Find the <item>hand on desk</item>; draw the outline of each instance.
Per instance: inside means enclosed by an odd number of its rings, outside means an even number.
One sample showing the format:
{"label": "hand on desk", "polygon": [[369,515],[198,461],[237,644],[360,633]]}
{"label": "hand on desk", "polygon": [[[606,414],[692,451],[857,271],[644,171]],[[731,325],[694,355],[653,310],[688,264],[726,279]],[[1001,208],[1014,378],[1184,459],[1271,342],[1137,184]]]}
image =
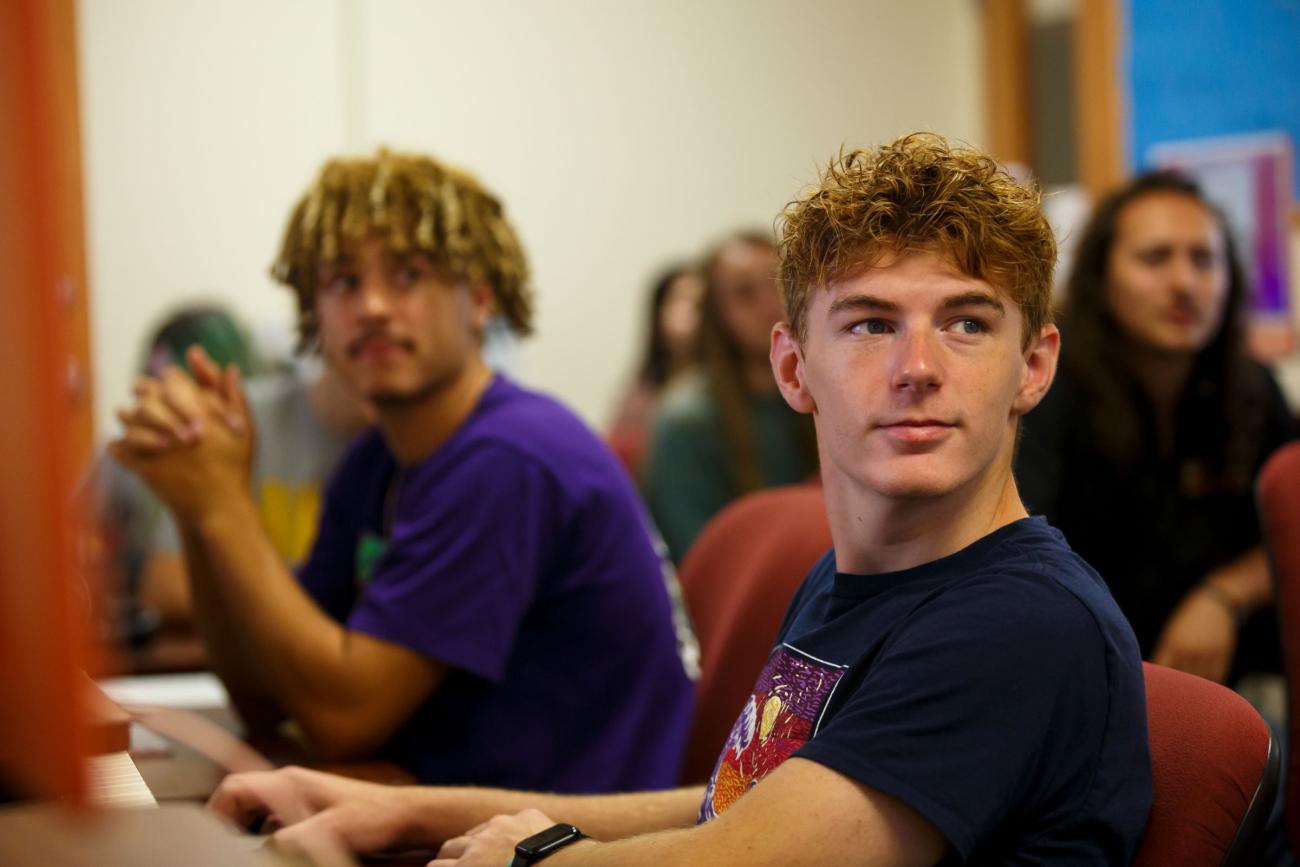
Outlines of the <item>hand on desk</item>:
{"label": "hand on desk", "polygon": [[[275,846],[291,851],[309,853],[339,851],[361,855],[432,848],[438,841],[427,838],[417,800],[420,788],[359,781],[298,767],[289,767],[274,771],[233,774],[227,777],[209,799],[208,808],[245,830],[271,831]],[[497,867],[510,862],[516,843],[556,824],[540,810],[528,809],[514,815],[499,815],[444,843],[429,867],[478,867]]]}
{"label": "hand on desk", "polygon": [[556,822],[537,809],[529,809],[514,815],[499,815],[470,830],[461,836],[447,841],[439,850],[437,858],[429,863],[428,867],[495,867],[511,863],[517,843],[553,826]]}
{"label": "hand on desk", "polygon": [[272,831],[275,844],[293,851],[314,851],[320,844],[337,845],[358,855],[430,847],[434,841],[417,839],[418,824],[406,796],[414,788],[358,781],[295,766],[273,771],[229,775],[208,800],[208,808],[246,830],[260,829]]}
{"label": "hand on desk", "polygon": [[169,368],[160,379],[142,378],[135,387],[136,405],[117,414],[125,427],[123,436],[109,445],[111,454],[125,466],[141,476],[182,522],[195,520],[222,497],[248,495],[253,445],[253,425],[237,371],[232,365],[223,370],[199,347],[193,346],[186,355],[195,378],[190,380],[179,368]]}

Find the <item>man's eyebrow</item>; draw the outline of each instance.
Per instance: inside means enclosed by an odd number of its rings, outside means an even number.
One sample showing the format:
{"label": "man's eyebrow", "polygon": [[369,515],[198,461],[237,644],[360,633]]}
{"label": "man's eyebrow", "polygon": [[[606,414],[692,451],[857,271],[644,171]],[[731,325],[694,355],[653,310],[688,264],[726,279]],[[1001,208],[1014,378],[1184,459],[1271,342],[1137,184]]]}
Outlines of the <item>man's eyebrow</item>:
{"label": "man's eyebrow", "polygon": [[846,310],[860,311],[871,310],[890,312],[897,312],[900,308],[898,304],[892,301],[875,296],[863,294],[852,294],[838,297],[832,303],[829,309],[829,315],[834,316]]}
{"label": "man's eyebrow", "polygon": [[[833,316],[847,310],[858,311],[871,311],[896,312],[901,309],[897,302],[875,296],[863,294],[852,294],[836,298],[830,306],[829,314]],[[940,303],[940,308],[945,310],[973,306],[987,307],[998,313],[1005,313],[1005,306],[998,297],[990,293],[978,291],[970,291],[947,297]]]}
{"label": "man's eyebrow", "polygon": [[354,257],[350,254],[343,253],[329,260],[321,260],[317,266],[317,271],[323,273],[332,271],[340,267],[346,267],[351,266],[354,262]]}
{"label": "man's eyebrow", "polygon": [[945,298],[941,304],[941,309],[950,309],[975,306],[989,308],[1000,314],[1005,314],[1005,304],[996,296],[989,293],[976,291],[962,293]]}

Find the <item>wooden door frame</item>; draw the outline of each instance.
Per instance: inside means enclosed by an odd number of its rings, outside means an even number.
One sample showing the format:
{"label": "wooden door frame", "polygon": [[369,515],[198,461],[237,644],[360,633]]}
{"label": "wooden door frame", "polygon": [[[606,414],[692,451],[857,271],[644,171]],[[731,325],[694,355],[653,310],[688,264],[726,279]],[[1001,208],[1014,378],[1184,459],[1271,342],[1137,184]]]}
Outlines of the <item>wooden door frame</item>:
{"label": "wooden door frame", "polygon": [[0,109],[6,119],[0,132],[0,281],[4,294],[4,313],[0,317],[0,391],[8,407],[0,431],[0,661],[0,774],[13,795],[82,799],[85,791],[83,759],[96,736],[83,722],[84,670],[89,670],[91,588],[84,526],[76,520],[76,494],[88,468],[92,439],[92,406],[84,248],[74,0],[6,0],[0,4]]}

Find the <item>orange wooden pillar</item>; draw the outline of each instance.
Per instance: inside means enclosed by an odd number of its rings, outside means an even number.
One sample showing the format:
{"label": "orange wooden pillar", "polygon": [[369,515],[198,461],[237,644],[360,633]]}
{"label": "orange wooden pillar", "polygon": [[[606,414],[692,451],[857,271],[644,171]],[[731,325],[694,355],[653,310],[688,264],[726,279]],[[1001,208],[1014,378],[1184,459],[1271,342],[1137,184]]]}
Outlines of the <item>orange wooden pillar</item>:
{"label": "orange wooden pillar", "polygon": [[1075,27],[1074,73],[1076,92],[1079,172],[1080,182],[1095,201],[1122,183],[1129,173],[1125,153],[1126,112],[1120,60],[1123,41],[1118,0],[1088,0],[1079,4]]}
{"label": "orange wooden pillar", "polygon": [[34,797],[67,796],[77,799],[84,793],[81,760],[91,746],[89,729],[80,723],[81,670],[87,667],[89,578],[85,553],[87,538],[74,519],[73,494],[88,465],[92,434],[75,41],[74,0],[0,0],[0,149],[0,440],[0,785],[13,794]]}
{"label": "orange wooden pillar", "polygon": [[983,53],[985,114],[987,119],[988,150],[999,160],[1033,166],[1033,155],[1030,74],[1030,43],[1028,14],[1025,0],[985,0],[982,7]]}

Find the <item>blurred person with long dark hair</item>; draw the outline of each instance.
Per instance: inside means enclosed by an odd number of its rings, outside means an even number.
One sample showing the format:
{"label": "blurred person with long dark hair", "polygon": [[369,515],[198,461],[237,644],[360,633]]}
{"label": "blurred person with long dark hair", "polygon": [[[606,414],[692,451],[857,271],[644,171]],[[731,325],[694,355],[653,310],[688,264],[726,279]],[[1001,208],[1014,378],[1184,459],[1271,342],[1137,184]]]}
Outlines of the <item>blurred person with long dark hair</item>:
{"label": "blurred person with long dark hair", "polygon": [[1277,666],[1276,636],[1266,609],[1272,594],[1251,490],[1255,476],[1268,454],[1293,434],[1293,419],[1271,374],[1246,356],[1243,331],[1248,289],[1238,252],[1224,219],[1192,181],[1161,172],[1139,178],[1101,202],[1081,236],[1065,299],[1061,369],[1048,397],[1026,418],[1016,473],[1027,504],[1064,532],[1073,547],[1102,574],[1135,629],[1145,658],[1224,683],[1241,670]]}
{"label": "blurred person with long dark hair", "polygon": [[632,383],[619,401],[607,439],[615,452],[635,476],[639,477],[649,443],[655,410],[663,391],[674,378],[693,364],[704,285],[703,278],[695,267],[683,263],[670,266],[656,280],[650,294],[643,354]]}
{"label": "blurred person with long dark hair", "polygon": [[768,358],[771,330],[783,315],[777,283],[778,257],[771,237],[760,233],[737,234],[716,246],[704,261],[705,292],[698,338],[698,371],[685,375],[662,397],[643,483],[645,498],[675,560],[680,560],[704,524],[734,498],[761,488],[798,482],[809,478],[817,469],[814,433],[809,419],[792,411],[778,393]]}

